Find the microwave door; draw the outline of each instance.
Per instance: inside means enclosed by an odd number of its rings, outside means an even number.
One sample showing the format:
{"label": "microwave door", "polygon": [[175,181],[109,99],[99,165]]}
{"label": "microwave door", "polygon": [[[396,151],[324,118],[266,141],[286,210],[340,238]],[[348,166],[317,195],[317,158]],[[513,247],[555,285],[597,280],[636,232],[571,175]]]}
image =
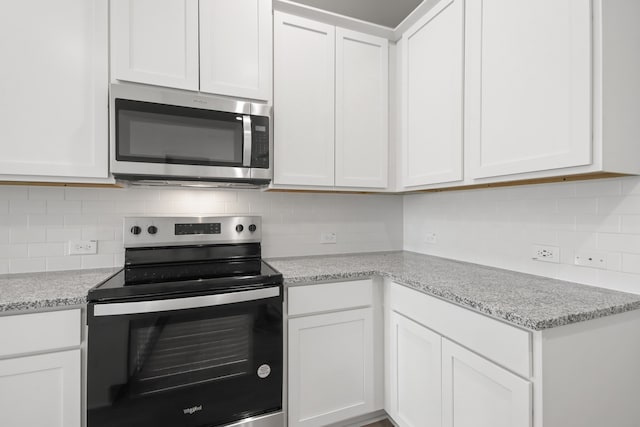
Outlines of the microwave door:
{"label": "microwave door", "polygon": [[166,177],[189,177],[207,179],[246,179],[251,177],[249,171],[251,147],[251,117],[243,114],[216,111],[122,99],[115,99],[115,156],[112,169],[114,174],[151,175]]}

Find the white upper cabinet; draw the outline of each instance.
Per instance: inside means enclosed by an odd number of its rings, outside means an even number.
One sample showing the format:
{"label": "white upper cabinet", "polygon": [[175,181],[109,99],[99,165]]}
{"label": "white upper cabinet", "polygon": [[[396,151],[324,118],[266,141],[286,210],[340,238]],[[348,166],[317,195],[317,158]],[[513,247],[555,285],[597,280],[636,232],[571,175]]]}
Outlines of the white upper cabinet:
{"label": "white upper cabinet", "polygon": [[388,40],[276,11],[274,22],[274,185],[279,186],[293,186],[333,188],[386,188],[388,176]]}
{"label": "white upper cabinet", "polygon": [[334,134],[335,30],[333,26],[275,11],[274,17],[274,183],[281,184],[328,186],[334,186]]}
{"label": "white upper cabinet", "polygon": [[198,0],[164,0],[160,2],[156,0],[111,0],[111,42],[112,78],[114,79],[197,91],[199,87],[198,31]]}
{"label": "white upper cabinet", "polygon": [[464,0],[442,0],[403,35],[402,45],[403,74],[401,78],[403,106],[403,138],[402,153],[403,187],[458,181],[463,179],[463,101],[464,33]]}
{"label": "white upper cabinet", "polygon": [[63,0],[55,2],[37,0],[28,2],[13,2],[5,4],[0,15],[0,49],[4,64],[0,69],[0,110],[2,117],[0,136],[2,151],[0,158],[0,180],[31,181],[98,181],[108,177],[108,148],[107,144],[108,22],[107,2],[102,0]]}
{"label": "white upper cabinet", "polygon": [[165,0],[161,2],[153,0],[111,0],[112,79],[267,101],[271,100],[271,62],[272,40],[271,0]]}
{"label": "white upper cabinet", "polygon": [[336,99],[335,124],[336,128],[335,143],[335,186],[362,187],[383,188],[387,187],[388,155],[388,43],[386,39],[344,29],[336,28]]}
{"label": "white upper cabinet", "polygon": [[254,99],[271,100],[272,38],[272,18],[271,1],[259,0],[200,0],[200,91]]}
{"label": "white upper cabinet", "polygon": [[585,0],[478,0],[467,2],[467,113],[470,154],[470,169],[472,178],[481,178],[586,165],[592,163],[592,2]]}

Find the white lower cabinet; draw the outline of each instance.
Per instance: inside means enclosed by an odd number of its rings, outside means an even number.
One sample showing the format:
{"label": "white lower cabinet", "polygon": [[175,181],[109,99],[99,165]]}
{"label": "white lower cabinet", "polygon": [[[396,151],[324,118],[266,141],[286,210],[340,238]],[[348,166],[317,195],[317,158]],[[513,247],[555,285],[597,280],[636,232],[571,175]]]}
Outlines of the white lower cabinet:
{"label": "white lower cabinet", "polygon": [[[449,340],[442,338],[442,389],[443,427],[530,427],[532,421],[531,394],[532,388],[530,382],[519,377]],[[423,424],[427,425],[440,425],[438,424]]]}
{"label": "white lower cabinet", "polygon": [[81,372],[80,349],[0,360],[0,425],[4,427],[81,427]]}
{"label": "white lower cabinet", "polygon": [[412,427],[441,426],[441,337],[423,326],[395,312],[390,312],[389,343],[389,364],[391,382],[386,385],[390,398],[390,407],[386,409],[400,427]]}
{"label": "white lower cabinet", "polygon": [[290,317],[288,321],[288,426],[320,427],[338,423],[382,409],[382,401],[375,396],[382,394],[381,323],[376,327],[378,317],[372,280],[357,281],[303,286],[288,289],[288,312]]}
{"label": "white lower cabinet", "polygon": [[[532,385],[530,381],[491,361],[499,361],[513,370],[529,375],[530,351],[530,333],[417,292],[401,285],[391,283],[385,290],[385,313],[387,325],[386,410],[399,427],[532,427]],[[510,340],[510,345],[496,345],[495,342]],[[461,343],[464,347],[455,343],[451,339]]]}
{"label": "white lower cabinet", "polygon": [[81,400],[81,336],[80,332],[81,322],[80,308],[70,310],[11,315],[0,317],[0,391],[0,427],[80,427],[82,423]]}

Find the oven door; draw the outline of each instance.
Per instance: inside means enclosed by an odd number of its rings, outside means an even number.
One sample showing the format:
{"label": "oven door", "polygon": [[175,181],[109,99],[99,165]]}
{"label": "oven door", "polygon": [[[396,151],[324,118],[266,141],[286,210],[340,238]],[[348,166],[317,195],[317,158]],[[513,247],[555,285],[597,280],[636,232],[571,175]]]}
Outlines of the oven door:
{"label": "oven door", "polygon": [[87,393],[88,427],[135,427],[216,426],[282,411],[282,295],[279,285],[257,289],[219,294],[139,301],[88,304],[88,389]]}

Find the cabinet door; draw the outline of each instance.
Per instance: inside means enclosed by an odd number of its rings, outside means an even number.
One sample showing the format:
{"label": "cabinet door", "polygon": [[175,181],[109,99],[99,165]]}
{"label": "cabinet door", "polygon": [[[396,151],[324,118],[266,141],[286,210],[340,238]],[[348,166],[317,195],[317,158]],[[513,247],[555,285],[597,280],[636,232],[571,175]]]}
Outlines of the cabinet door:
{"label": "cabinet door", "polygon": [[590,164],[592,156],[591,119],[591,84],[592,2],[587,0],[476,0],[467,2],[467,115],[472,179]]}
{"label": "cabinet door", "polygon": [[272,0],[200,0],[200,91],[205,92],[267,101],[271,99],[272,15]]}
{"label": "cabinet door", "polygon": [[[55,2],[39,1],[6,3],[0,16],[0,48],[5,66],[0,67],[0,111],[2,115],[0,168],[1,180],[25,180],[24,176],[69,177],[82,181],[82,178],[106,178],[108,174],[108,121],[107,102],[108,67],[108,16],[107,3],[102,0],[63,0]],[[31,180],[50,181],[56,178],[27,177]]]}
{"label": "cabinet door", "polygon": [[390,379],[389,390],[391,407],[386,409],[399,427],[428,427],[441,425],[441,337],[423,326],[397,313],[392,311],[390,315],[389,344],[390,348],[389,359]]}
{"label": "cabinet door", "polygon": [[198,49],[198,0],[164,0],[160,3],[156,0],[111,0],[111,41],[112,79],[143,83],[182,89],[199,90]]}
{"label": "cabinet door", "polygon": [[404,187],[456,181],[463,179],[463,89],[464,33],[464,0],[441,0],[434,8],[403,35],[402,46],[403,75],[402,80],[403,106],[403,183]]}
{"label": "cabinet door", "polygon": [[530,427],[532,422],[531,383],[513,374],[477,355],[443,338],[442,350],[443,412],[443,427]]}
{"label": "cabinet door", "polygon": [[275,11],[274,18],[274,184],[334,186],[334,95],[335,27]]}
{"label": "cabinet door", "polygon": [[373,360],[374,356],[373,331],[373,308],[368,308],[292,319],[288,321],[289,352],[289,416],[289,426],[320,427],[374,411]]}
{"label": "cabinet door", "polygon": [[4,427],[81,427],[81,370],[80,349],[68,351],[2,360],[0,360],[0,424]]}
{"label": "cabinet door", "polygon": [[388,40],[344,29],[336,28],[336,89],[335,186],[383,188],[387,187],[388,155]]}

